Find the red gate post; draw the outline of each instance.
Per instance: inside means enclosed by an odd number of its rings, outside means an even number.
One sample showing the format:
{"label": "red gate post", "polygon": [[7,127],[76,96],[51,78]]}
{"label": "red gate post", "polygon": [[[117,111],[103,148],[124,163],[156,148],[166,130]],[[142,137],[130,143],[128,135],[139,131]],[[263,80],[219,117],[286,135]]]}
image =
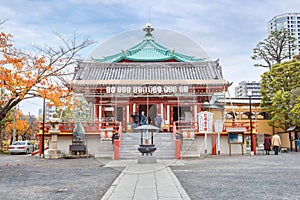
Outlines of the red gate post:
{"label": "red gate post", "polygon": [[175,158],[177,159],[181,159],[180,145],[182,145],[180,143],[182,142],[178,139],[175,139]]}
{"label": "red gate post", "polygon": [[120,159],[120,140],[118,139],[116,140],[114,140],[114,160],[116,160]]}
{"label": "red gate post", "polygon": [[39,156],[41,156],[43,152],[42,153],[43,147],[42,148],[43,143],[42,138],[43,140],[41,133],[39,136]]}
{"label": "red gate post", "polygon": [[254,155],[256,155],[256,134],[254,134],[252,135],[252,139],[253,149]]}
{"label": "red gate post", "polygon": [[214,134],[212,134],[212,155],[216,155],[216,135]]}

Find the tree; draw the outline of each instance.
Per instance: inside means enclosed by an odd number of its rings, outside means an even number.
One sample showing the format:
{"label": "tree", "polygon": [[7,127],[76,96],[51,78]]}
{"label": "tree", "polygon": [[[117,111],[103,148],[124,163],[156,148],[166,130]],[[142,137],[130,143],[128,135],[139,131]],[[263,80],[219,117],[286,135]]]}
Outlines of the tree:
{"label": "tree", "polygon": [[253,55],[251,58],[254,60],[261,60],[265,61],[266,64],[255,64],[255,66],[262,67],[267,67],[271,69],[272,65],[281,63],[284,59],[291,58],[291,55],[288,53],[293,50],[298,46],[295,44],[296,38],[295,38],[289,34],[291,33],[286,29],[282,29],[280,30],[274,31],[263,41],[258,43],[256,47],[256,48],[253,49]]}
{"label": "tree", "polygon": [[[16,113],[15,118],[16,122],[16,126],[14,127],[14,123],[12,120],[11,122],[6,124],[5,129],[6,134],[10,135],[10,138],[14,137],[13,136],[13,132],[14,128],[16,128],[16,134],[15,136],[16,140],[21,136],[23,140],[28,139],[30,139],[30,134],[27,134],[28,131],[31,127],[29,123],[28,124],[28,120],[24,115],[21,110],[13,108]],[[13,114],[11,111],[9,116],[8,114],[8,118],[14,118]]]}
{"label": "tree", "polygon": [[300,123],[300,87],[299,87],[292,91],[296,98],[297,97],[295,101],[294,100],[293,105],[294,105],[291,111],[291,114],[296,117],[292,118],[292,123],[295,125],[299,125]]}
{"label": "tree", "polygon": [[271,114],[271,121],[270,125],[277,127],[283,128],[285,130],[289,127],[295,125],[299,122],[300,94],[299,90],[300,86],[300,61],[295,59],[294,60],[274,65],[270,70],[262,75],[261,90],[262,99],[261,102],[261,107]]}
{"label": "tree", "polygon": [[6,137],[6,132],[5,128],[6,128],[8,124],[13,123],[14,120],[13,115],[11,110],[7,115],[7,117],[1,121],[0,122],[0,151],[2,148],[2,142]]}
{"label": "tree", "polygon": [[0,97],[0,122],[5,119],[8,112],[23,100],[38,97],[46,98],[52,101],[56,106],[60,106],[66,103],[70,97],[70,92],[67,86],[68,80],[74,71],[69,69],[69,68],[77,64],[79,59],[78,52],[83,49],[92,44],[94,42],[87,38],[81,41],[76,34],[71,40],[67,40],[58,35],[59,39],[63,43],[56,48],[46,45],[43,47],[35,47],[35,51],[25,52],[14,48],[11,40],[12,35],[1,32],[0,35],[0,87],[5,95]]}

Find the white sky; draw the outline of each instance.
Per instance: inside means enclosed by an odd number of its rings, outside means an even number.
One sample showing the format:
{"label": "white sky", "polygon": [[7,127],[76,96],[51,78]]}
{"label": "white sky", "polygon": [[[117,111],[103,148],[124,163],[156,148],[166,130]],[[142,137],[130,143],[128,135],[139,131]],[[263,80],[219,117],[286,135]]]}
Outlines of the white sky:
{"label": "white sky", "polygon": [[[115,35],[126,31],[142,29],[149,20],[149,9],[151,23],[154,28],[172,30],[182,34],[191,39],[202,47],[212,60],[220,59],[220,63],[222,67],[224,78],[233,84],[231,91],[240,81],[259,81],[261,73],[266,70],[252,66],[256,63],[251,60],[252,51],[260,41],[266,38],[267,32],[267,22],[277,15],[292,12],[300,12],[300,0],[294,0],[143,0],[28,0],[1,1],[0,12],[0,19],[9,19],[2,27],[1,31],[13,34],[16,47],[28,49],[35,44],[42,45],[46,43],[55,46],[57,41],[55,33],[59,33],[67,38],[75,33],[79,34],[84,38],[88,37],[98,42],[81,52],[81,56],[85,58],[100,44]],[[24,113],[38,114],[38,109],[42,107],[42,101],[38,99],[32,101],[23,102],[20,106]],[[233,91],[230,96],[234,96]]]}

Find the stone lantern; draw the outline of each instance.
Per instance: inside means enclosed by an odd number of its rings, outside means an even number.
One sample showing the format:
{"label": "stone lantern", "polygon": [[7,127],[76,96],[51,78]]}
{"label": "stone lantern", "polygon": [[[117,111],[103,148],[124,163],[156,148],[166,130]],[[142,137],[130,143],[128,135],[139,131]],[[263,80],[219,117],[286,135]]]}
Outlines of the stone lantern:
{"label": "stone lantern", "polygon": [[57,148],[57,138],[58,134],[60,134],[59,126],[61,122],[61,119],[56,116],[58,115],[54,114],[52,118],[51,117],[49,121],[50,125],[50,128],[49,133],[51,136],[51,140],[49,148],[47,152],[47,154],[45,154],[45,158],[52,159],[56,159],[64,157],[64,156],[61,151]]}

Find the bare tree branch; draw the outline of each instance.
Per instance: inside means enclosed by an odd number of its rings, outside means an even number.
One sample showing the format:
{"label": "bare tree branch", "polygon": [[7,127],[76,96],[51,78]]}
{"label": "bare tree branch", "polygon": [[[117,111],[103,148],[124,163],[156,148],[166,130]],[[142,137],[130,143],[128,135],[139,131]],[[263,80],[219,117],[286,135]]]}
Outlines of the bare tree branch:
{"label": "bare tree branch", "polygon": [[[15,76],[15,79],[10,78],[7,85],[4,87],[9,91],[10,97],[0,106],[0,122],[4,119],[7,113],[15,106],[23,100],[40,96],[39,91],[51,90],[48,92],[55,92],[54,86],[59,88],[57,89],[66,88],[69,79],[68,78],[74,73],[67,69],[70,66],[75,66],[79,61],[79,57],[78,52],[95,42],[87,38],[82,40],[75,33],[71,40],[68,40],[57,34],[62,44],[55,48],[46,44],[44,47],[35,46],[36,52],[27,53],[16,49],[12,47],[9,48],[9,52],[2,52],[14,59],[19,59],[21,63],[12,63],[15,67],[14,71],[9,72],[8,76]],[[62,90],[60,94],[65,94]],[[11,60],[6,60],[7,62]]]}

